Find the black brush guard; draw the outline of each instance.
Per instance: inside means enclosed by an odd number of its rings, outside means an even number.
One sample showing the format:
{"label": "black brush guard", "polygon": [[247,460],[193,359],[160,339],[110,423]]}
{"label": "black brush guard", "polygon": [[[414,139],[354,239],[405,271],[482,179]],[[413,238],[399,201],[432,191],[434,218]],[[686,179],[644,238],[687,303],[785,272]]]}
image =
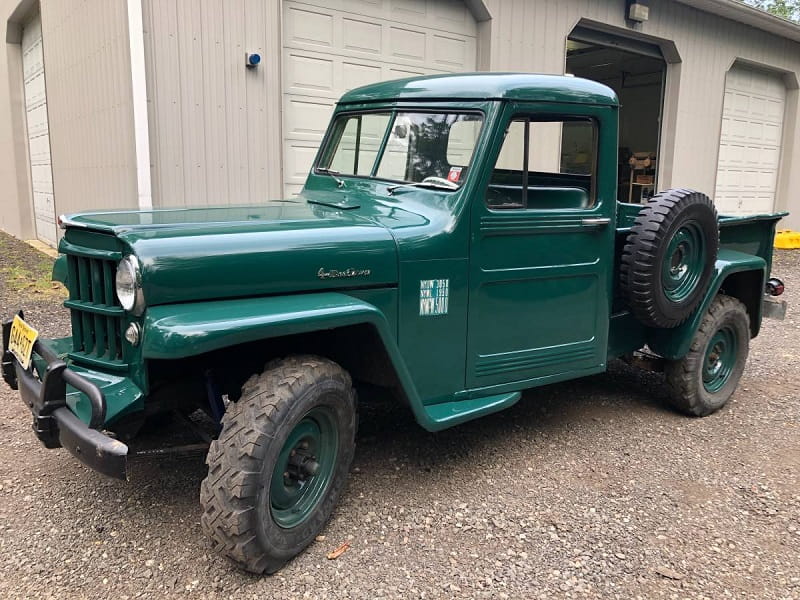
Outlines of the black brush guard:
{"label": "black brush guard", "polygon": [[[7,349],[9,343],[12,320],[2,323],[2,338],[3,346],[1,362],[2,377],[12,389],[19,390],[22,398],[33,414],[33,429],[40,441],[48,448],[64,447],[79,460],[93,469],[105,475],[123,480],[127,479],[127,464],[128,446],[99,431],[106,421],[106,402],[103,392],[93,383],[72,370],[50,349],[38,340],[32,350],[48,363],[41,381],[33,372],[32,368],[25,370]],[[90,402],[92,410],[90,422],[88,426],[69,409],[66,403],[66,385],[83,393]]]}

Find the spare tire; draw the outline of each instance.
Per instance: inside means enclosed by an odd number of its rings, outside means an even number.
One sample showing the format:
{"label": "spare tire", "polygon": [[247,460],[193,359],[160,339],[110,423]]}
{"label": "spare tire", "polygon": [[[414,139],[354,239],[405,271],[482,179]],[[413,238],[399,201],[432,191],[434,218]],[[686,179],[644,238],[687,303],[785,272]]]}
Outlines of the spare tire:
{"label": "spare tire", "polygon": [[634,314],[644,325],[661,328],[672,328],[681,324],[695,311],[708,289],[719,246],[719,229],[716,209],[707,195],[692,190],[674,189],[658,193],[641,209],[626,240],[621,258],[621,287]]}

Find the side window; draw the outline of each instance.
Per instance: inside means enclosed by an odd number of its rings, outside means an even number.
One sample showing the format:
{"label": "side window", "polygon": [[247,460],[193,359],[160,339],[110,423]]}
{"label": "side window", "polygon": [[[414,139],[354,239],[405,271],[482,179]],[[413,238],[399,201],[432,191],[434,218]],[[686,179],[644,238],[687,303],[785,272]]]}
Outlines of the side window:
{"label": "side window", "polygon": [[486,196],[487,205],[493,209],[565,209],[588,208],[594,204],[594,178],[596,165],[597,139],[595,122],[586,118],[560,118],[544,120],[536,117],[520,116],[510,121],[491,177]]}

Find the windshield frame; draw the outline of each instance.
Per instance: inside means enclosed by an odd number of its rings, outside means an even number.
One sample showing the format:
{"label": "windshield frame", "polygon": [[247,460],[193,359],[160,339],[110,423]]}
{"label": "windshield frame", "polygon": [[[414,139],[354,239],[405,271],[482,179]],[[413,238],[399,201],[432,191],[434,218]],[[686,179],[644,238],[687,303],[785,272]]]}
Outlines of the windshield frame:
{"label": "windshield frame", "polygon": [[[434,114],[457,115],[472,115],[480,117],[480,126],[468,163],[462,166],[467,170],[467,177],[454,189],[436,187],[436,191],[456,192],[463,188],[471,173],[477,150],[485,133],[488,115],[485,110],[478,108],[439,108],[411,106],[407,107],[391,106],[387,107],[344,110],[334,113],[312,169],[312,173],[316,175],[329,176],[334,173],[337,178],[343,178],[372,181],[404,185],[415,185],[424,189],[418,182],[382,177],[378,177],[377,173],[386,150],[394,125],[399,114]],[[345,129],[341,126],[338,137],[335,130],[339,121],[354,116],[368,114],[384,114],[390,117],[383,135],[369,174],[349,174],[331,170],[323,164],[332,160]]]}

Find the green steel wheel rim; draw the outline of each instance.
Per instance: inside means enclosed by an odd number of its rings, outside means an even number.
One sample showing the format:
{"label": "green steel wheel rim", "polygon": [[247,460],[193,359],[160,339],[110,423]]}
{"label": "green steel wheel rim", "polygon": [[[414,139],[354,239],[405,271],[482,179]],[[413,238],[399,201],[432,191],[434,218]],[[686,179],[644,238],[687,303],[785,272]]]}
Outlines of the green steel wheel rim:
{"label": "green steel wheel rim", "polygon": [[285,529],[296,527],[305,521],[319,504],[333,477],[338,455],[339,440],[333,411],[326,407],[318,406],[309,411],[290,433],[280,452],[271,477],[269,496],[271,514],[276,524]]}
{"label": "green steel wheel rim", "polygon": [[694,221],[689,221],[676,231],[667,248],[662,268],[662,282],[667,299],[672,302],[679,303],[687,299],[697,288],[702,276],[706,260],[706,244],[700,224]]}
{"label": "green steel wheel rim", "polygon": [[732,327],[724,326],[718,330],[710,340],[705,352],[702,375],[704,388],[711,393],[718,392],[727,382],[737,363],[739,345],[736,333]]}

